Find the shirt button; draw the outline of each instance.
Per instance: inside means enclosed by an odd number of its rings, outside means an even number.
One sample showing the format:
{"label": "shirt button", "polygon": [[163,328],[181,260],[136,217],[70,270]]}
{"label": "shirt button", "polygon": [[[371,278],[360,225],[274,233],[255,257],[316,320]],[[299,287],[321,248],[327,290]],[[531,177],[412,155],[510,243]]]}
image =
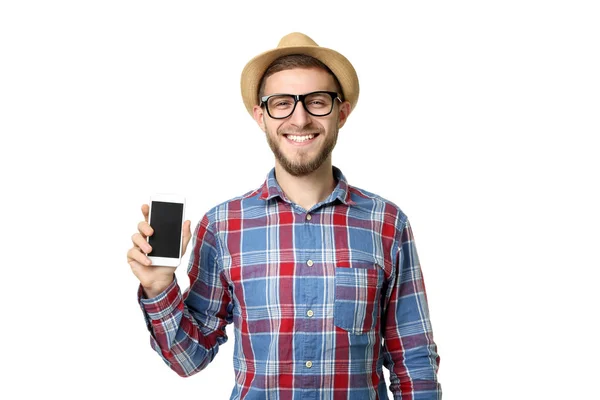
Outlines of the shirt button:
{"label": "shirt button", "polygon": [[311,214],[307,214],[306,217],[306,219],[310,221],[312,218]]}
{"label": "shirt button", "polygon": [[311,368],[312,367],[312,363],[311,361],[307,361],[305,364],[307,368]]}
{"label": "shirt button", "polygon": [[309,267],[313,266],[314,262],[313,261],[309,259],[307,262],[307,264]]}
{"label": "shirt button", "polygon": [[308,309],[307,314],[308,317],[312,317],[314,314],[315,313],[311,310],[309,310]]}

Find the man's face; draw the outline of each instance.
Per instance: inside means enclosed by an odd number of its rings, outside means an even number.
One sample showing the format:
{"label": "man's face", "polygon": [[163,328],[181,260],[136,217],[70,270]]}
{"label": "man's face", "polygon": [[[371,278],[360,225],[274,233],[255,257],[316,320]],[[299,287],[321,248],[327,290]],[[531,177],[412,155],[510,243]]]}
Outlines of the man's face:
{"label": "man's face", "polygon": [[[330,115],[318,117],[309,114],[299,101],[292,115],[284,119],[274,119],[270,117],[264,107],[254,106],[254,117],[266,135],[267,141],[276,158],[277,162],[289,173],[294,176],[302,176],[310,174],[319,168],[330,157],[337,140],[338,131],[343,125],[350,111],[349,103],[335,100],[334,107]],[[294,69],[277,72],[266,79],[264,95],[277,94],[304,94],[316,91],[336,91],[333,76],[320,69]]]}

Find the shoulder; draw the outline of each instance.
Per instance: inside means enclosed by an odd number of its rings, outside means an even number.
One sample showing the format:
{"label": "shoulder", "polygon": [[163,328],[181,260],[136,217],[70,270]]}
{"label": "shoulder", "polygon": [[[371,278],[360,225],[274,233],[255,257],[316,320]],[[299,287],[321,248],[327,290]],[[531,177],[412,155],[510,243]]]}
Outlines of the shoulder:
{"label": "shoulder", "polygon": [[370,191],[350,185],[348,187],[351,200],[356,204],[352,207],[373,214],[381,215],[385,223],[393,223],[396,229],[402,229],[409,219],[400,207],[394,202]]}
{"label": "shoulder", "polygon": [[265,202],[259,198],[263,190],[263,184],[259,187],[251,190],[243,194],[226,200],[210,208],[206,213],[205,217],[210,225],[218,225],[222,222],[234,219],[241,218],[243,213],[254,207],[264,206]]}

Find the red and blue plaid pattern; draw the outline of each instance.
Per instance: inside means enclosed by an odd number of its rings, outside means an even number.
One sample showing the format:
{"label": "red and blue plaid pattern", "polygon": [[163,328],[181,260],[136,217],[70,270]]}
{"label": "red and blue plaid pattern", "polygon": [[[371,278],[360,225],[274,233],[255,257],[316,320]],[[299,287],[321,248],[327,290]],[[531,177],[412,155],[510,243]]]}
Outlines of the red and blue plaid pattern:
{"label": "red and blue plaid pattern", "polygon": [[236,346],[234,352],[235,385],[230,399],[389,399],[382,367],[389,368],[391,380],[389,387],[395,399],[441,399],[441,387],[437,380],[439,358],[432,333],[423,278],[411,228],[406,215],[394,204],[376,195],[349,185],[339,169],[332,167],[338,185],[327,199],[306,210],[290,201],[276,182],[274,168],[260,188],[211,208],[196,227],[188,271],[190,286],[182,296],[177,281],[154,299],[143,299],[141,288],[138,295],[151,335],[151,344],[169,366],[183,377],[193,374],[208,366],[226,339],[225,326],[233,321]]}

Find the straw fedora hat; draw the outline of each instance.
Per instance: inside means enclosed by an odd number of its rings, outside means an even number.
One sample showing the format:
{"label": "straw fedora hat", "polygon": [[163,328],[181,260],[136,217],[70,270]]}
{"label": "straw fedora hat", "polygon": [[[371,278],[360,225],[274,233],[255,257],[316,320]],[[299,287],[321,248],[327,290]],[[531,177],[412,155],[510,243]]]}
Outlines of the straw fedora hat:
{"label": "straw fedora hat", "polygon": [[318,46],[309,36],[295,31],[283,37],[276,48],[262,53],[250,60],[243,69],[241,77],[241,91],[244,103],[248,112],[253,116],[253,106],[258,104],[258,93],[260,81],[265,72],[272,62],[282,56],[294,54],[302,54],[311,56],[321,61],[334,73],[341,85],[344,99],[349,102],[353,111],[357,102],[359,93],[359,81],[355,70],[351,63],[341,54],[333,50]]}

